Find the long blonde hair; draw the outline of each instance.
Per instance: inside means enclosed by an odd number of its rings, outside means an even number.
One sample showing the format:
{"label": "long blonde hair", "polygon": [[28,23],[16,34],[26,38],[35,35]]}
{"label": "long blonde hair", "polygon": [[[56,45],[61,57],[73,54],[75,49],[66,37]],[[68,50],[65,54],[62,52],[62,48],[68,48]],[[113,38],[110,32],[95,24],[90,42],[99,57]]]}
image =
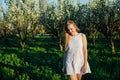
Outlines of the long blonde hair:
{"label": "long blonde hair", "polygon": [[71,37],[71,33],[70,35],[68,28],[66,27],[72,24],[73,24],[73,25],[76,29],[77,32],[80,32],[80,30],[77,26],[74,21],[70,20],[69,21],[68,19],[67,24],[65,28],[65,35],[64,33],[65,37],[65,53],[68,49],[68,44]]}

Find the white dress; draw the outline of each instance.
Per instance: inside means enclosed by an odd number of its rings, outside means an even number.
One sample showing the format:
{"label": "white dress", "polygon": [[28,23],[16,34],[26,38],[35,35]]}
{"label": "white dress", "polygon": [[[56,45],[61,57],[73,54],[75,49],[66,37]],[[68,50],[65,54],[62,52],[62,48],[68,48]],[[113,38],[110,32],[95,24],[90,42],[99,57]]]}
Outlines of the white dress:
{"label": "white dress", "polygon": [[[81,68],[82,70],[82,67],[84,63],[83,47],[82,37],[82,33],[79,33],[78,35],[71,37],[71,38],[68,45],[68,51],[64,54],[66,54],[65,59],[65,63],[64,61],[65,65],[65,71],[67,75],[70,75],[79,73],[83,74]],[[87,69],[86,73],[91,73],[91,72],[88,62],[87,63]]]}

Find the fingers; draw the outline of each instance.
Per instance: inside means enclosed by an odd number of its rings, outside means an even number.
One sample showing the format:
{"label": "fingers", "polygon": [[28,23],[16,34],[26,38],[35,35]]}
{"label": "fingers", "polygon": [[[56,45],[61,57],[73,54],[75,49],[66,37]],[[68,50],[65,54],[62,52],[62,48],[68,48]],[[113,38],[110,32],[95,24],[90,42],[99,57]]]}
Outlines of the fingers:
{"label": "fingers", "polygon": [[62,72],[64,72],[64,68],[62,68]]}
{"label": "fingers", "polygon": [[83,74],[86,73],[86,69],[85,65],[82,69],[82,72]]}

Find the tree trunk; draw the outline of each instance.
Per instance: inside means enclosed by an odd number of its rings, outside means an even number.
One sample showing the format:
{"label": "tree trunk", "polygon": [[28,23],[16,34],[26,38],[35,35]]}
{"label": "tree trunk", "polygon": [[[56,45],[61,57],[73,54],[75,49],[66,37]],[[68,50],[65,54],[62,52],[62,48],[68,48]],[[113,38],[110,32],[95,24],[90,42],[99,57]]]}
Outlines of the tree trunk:
{"label": "tree trunk", "polygon": [[4,26],[5,27],[4,30],[4,41],[6,46],[10,45],[8,43],[7,31],[7,28]]}
{"label": "tree trunk", "polygon": [[115,49],[114,42],[111,38],[110,41],[110,47],[112,52],[115,52]]}
{"label": "tree trunk", "polygon": [[25,46],[25,42],[21,40],[20,42],[20,46],[23,50]]}

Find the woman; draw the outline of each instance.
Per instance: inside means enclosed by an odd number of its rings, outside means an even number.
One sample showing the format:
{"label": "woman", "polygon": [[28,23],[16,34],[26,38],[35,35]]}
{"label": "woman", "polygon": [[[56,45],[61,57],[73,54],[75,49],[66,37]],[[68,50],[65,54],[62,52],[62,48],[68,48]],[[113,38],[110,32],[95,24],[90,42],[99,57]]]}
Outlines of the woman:
{"label": "woman", "polygon": [[67,20],[67,25],[65,29],[65,51],[64,55],[63,66],[62,71],[66,73],[68,76],[69,74],[70,80],[81,80],[82,76],[83,75],[87,73],[91,73],[91,71],[87,60],[88,56],[87,49],[87,42],[86,35],[82,33],[79,33],[80,30],[79,29],[73,21],[69,20],[68,22]]}

